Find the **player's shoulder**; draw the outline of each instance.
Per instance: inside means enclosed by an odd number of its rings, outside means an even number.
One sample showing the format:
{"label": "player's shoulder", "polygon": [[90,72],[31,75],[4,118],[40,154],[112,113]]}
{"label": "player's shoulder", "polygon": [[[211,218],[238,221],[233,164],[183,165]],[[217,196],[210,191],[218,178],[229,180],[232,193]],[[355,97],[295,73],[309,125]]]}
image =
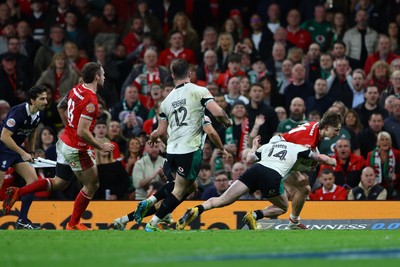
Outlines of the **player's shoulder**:
{"label": "player's shoulder", "polygon": [[21,103],[11,108],[8,114],[7,113],[8,117],[26,117],[28,113],[27,112],[28,107],[28,103]]}

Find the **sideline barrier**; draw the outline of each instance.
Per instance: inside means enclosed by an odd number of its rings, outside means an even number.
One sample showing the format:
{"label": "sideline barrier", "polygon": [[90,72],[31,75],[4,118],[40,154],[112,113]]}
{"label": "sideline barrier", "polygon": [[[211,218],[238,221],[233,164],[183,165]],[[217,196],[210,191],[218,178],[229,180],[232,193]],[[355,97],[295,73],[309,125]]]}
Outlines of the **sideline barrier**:
{"label": "sideline barrier", "polygon": [[[323,201],[319,202],[313,201],[307,201],[301,215],[302,220],[336,220],[359,219],[400,219],[400,201]],[[188,229],[241,229],[244,225],[241,218],[249,211],[263,208],[271,204],[266,201],[245,201],[238,201],[229,206],[205,212],[191,223]],[[112,228],[112,223],[114,219],[135,210],[137,206],[138,201],[92,201],[90,204],[81,221],[94,229],[107,229]],[[35,223],[41,224],[42,228],[51,229],[64,229],[73,209],[73,201],[34,201],[30,209],[29,218]],[[4,216],[0,216],[0,229],[13,229],[20,209],[21,202],[17,202],[14,206],[9,215]],[[172,215],[176,222],[188,208],[203,203],[203,201],[185,201],[176,209]],[[149,221],[151,217],[144,218],[142,225],[138,225],[132,222],[127,225],[127,229],[143,229],[145,223]],[[286,220],[291,212],[290,205],[287,213],[278,218],[282,220]]]}

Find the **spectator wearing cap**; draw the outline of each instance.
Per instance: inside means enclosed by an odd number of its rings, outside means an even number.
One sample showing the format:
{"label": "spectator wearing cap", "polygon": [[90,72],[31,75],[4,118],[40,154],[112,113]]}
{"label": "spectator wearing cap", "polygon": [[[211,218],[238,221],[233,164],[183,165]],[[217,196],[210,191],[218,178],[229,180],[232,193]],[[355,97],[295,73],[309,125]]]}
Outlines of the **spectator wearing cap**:
{"label": "spectator wearing cap", "polygon": [[228,85],[228,81],[233,77],[237,77],[239,78],[245,76],[245,74],[240,68],[241,59],[240,56],[241,55],[233,54],[229,56],[228,61],[228,66],[227,70],[223,73],[220,74],[216,82],[216,83],[220,88],[222,92],[226,92],[226,89]]}
{"label": "spectator wearing cap", "polygon": [[158,64],[162,66],[168,66],[170,63],[170,61],[177,58],[186,60],[190,64],[197,65],[197,60],[195,56],[194,51],[185,47],[184,46],[184,35],[178,30],[172,30],[168,36],[168,43],[169,47],[161,51],[160,55],[158,59]]}
{"label": "spectator wearing cap", "polygon": [[1,60],[0,73],[0,82],[1,86],[0,95],[0,99],[6,100],[11,106],[24,102],[26,99],[25,94],[31,85],[29,84],[29,80],[25,73],[19,67],[18,69],[15,54],[7,52],[8,53],[4,54]]}
{"label": "spectator wearing cap", "polygon": [[257,56],[252,62],[251,68],[252,68],[247,74],[249,77],[251,85],[252,84],[257,83],[261,80],[260,79],[268,75],[268,70],[267,70],[265,62],[263,61],[261,57]]}

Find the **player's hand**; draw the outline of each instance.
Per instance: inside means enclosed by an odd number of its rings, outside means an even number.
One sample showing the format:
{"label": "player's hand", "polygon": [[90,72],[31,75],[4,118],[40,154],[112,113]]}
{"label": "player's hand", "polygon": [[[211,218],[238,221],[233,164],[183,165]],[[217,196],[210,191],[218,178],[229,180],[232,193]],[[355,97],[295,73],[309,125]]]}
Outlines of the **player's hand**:
{"label": "player's hand", "polygon": [[23,156],[22,154],[21,156],[24,161],[29,162],[34,162],[34,159],[31,154],[24,152]]}
{"label": "player's hand", "polygon": [[101,151],[106,152],[111,152],[113,151],[115,146],[111,143],[104,143],[101,147]]}
{"label": "player's hand", "polygon": [[221,153],[222,158],[223,156],[228,157],[229,156],[229,152],[225,149],[221,150],[219,150]]}
{"label": "player's hand", "polygon": [[337,163],[337,162],[335,158],[330,158],[330,163],[332,164],[329,164],[333,167],[336,167]]}
{"label": "player's hand", "polygon": [[231,120],[231,119],[228,120],[223,123],[224,128],[228,128],[232,126],[233,124]]}

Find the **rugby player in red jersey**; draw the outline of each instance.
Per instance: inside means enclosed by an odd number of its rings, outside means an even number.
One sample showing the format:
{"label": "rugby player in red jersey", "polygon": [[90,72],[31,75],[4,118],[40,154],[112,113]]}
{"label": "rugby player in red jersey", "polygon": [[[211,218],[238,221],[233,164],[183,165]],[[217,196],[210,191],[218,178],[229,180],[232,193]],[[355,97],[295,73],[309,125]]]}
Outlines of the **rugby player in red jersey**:
{"label": "rugby player in red jersey", "polygon": [[[282,135],[285,140],[296,144],[304,145],[311,148],[313,150],[317,149],[318,146],[321,141],[326,138],[332,138],[338,136],[341,127],[342,117],[340,113],[335,111],[327,111],[323,116],[320,122],[311,122],[301,125]],[[284,186],[287,193],[288,197],[292,202],[292,212],[289,218],[290,222],[288,228],[291,229],[307,229],[304,225],[300,223],[300,214],[307,197],[311,191],[311,188],[309,184],[308,176],[300,172],[305,171],[309,171],[313,163],[309,161],[298,160],[298,161],[292,169],[292,173],[284,181]]]}
{"label": "rugby player in red jersey", "polygon": [[99,180],[97,170],[95,163],[93,148],[106,152],[112,152],[114,145],[110,143],[101,143],[95,139],[92,134],[96,121],[98,113],[98,102],[96,94],[97,86],[104,84],[104,70],[100,64],[93,62],[83,65],[82,74],[83,83],[79,84],[72,88],[66,98],[61,101],[58,108],[65,124],[65,129],[56,145],[57,153],[56,178],[52,179],[45,179],[39,180],[22,188],[10,187],[11,192],[10,196],[12,199],[7,201],[8,205],[12,206],[18,198],[28,193],[49,190],[62,190],[70,181],[74,175],[79,179],[83,186],[75,201],[72,215],[66,227],[67,230],[91,230],[84,225],[80,223],[81,216],[86,209],[91,199],[99,186]]}
{"label": "rugby player in red jersey", "polygon": [[[283,138],[288,142],[303,145],[310,148],[312,150],[316,150],[320,142],[325,138],[332,138],[338,136],[341,126],[342,116],[338,111],[328,110],[323,116],[320,122],[311,122],[303,124],[282,135]],[[292,167],[291,172],[284,180],[284,186],[289,200],[292,200],[292,212],[290,215],[288,229],[308,229],[305,225],[300,223],[300,214],[307,197],[311,191],[311,188],[309,184],[308,176],[301,172],[310,171],[314,166],[313,161],[302,159],[298,159],[295,165]],[[251,212],[255,220],[262,219],[256,214],[267,214],[266,208],[261,211]],[[244,220],[250,228],[255,225],[252,218],[248,218],[247,214]]]}

